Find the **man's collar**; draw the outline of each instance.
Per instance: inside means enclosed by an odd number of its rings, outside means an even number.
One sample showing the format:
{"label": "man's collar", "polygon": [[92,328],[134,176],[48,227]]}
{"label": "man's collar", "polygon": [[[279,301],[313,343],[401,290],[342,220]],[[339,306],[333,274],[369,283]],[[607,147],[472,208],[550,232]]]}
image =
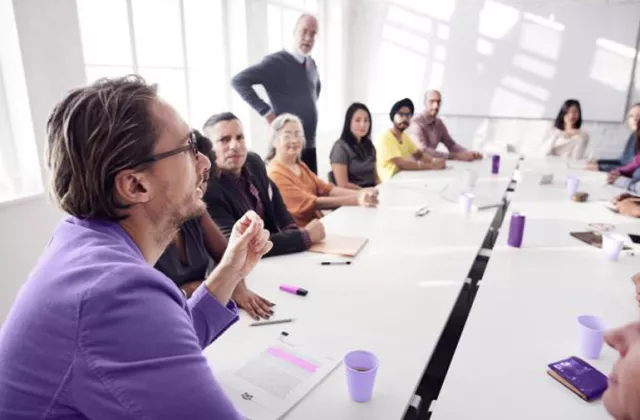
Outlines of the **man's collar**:
{"label": "man's collar", "polygon": [[437,120],[437,116],[434,117],[428,114],[424,113],[423,116],[426,124],[429,125],[434,124]]}
{"label": "man's collar", "polygon": [[226,180],[234,182],[238,182],[239,180],[243,180],[249,182],[251,181],[252,175],[250,171],[247,167],[246,163],[241,169],[241,173],[238,175],[230,172],[220,171],[220,180]]}
{"label": "man's collar", "polygon": [[297,61],[302,64],[308,56],[306,56],[302,54],[294,48],[290,48],[292,47],[286,49],[286,51],[292,55],[296,60]]}

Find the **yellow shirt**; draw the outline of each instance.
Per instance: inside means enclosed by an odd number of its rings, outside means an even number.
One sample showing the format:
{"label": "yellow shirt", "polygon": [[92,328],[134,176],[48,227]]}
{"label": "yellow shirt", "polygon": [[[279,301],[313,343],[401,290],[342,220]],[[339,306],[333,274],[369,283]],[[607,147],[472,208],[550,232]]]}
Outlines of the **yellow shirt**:
{"label": "yellow shirt", "polygon": [[401,143],[396,138],[390,128],[382,136],[379,140],[376,146],[377,160],[376,165],[379,178],[383,182],[387,180],[400,170],[398,166],[391,160],[398,157],[406,159],[410,158],[417,150],[417,149],[405,131],[401,136]]}

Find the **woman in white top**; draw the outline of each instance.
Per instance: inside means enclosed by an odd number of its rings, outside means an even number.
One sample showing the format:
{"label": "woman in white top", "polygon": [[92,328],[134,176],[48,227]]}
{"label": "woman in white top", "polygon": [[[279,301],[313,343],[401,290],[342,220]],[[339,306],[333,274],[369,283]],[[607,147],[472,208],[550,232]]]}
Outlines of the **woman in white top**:
{"label": "woman in white top", "polygon": [[553,127],[548,134],[542,145],[541,153],[546,156],[558,156],[578,160],[584,159],[589,139],[588,134],[580,129],[582,124],[582,120],[580,103],[574,99],[570,99],[565,101],[558,114]]}

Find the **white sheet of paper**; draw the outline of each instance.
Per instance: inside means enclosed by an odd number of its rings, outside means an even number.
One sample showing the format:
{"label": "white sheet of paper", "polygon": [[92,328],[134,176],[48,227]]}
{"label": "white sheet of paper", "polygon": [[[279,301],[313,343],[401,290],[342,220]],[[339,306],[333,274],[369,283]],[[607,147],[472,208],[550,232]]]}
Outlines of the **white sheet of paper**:
{"label": "white sheet of paper", "polygon": [[234,371],[222,371],[216,374],[223,388],[235,406],[244,417],[249,420],[276,420],[282,417],[299,402],[333,370],[340,364],[342,358],[331,356],[326,356],[294,344],[284,338],[281,338],[240,367]]}

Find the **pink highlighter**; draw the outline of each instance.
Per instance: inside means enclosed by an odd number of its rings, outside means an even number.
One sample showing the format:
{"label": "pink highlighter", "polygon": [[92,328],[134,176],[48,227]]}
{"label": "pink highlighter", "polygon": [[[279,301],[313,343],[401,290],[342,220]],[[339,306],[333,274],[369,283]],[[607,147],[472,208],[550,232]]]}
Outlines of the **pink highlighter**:
{"label": "pink highlighter", "polygon": [[289,293],[294,294],[300,296],[306,296],[309,292],[305,289],[294,286],[282,284],[279,288],[283,291]]}

